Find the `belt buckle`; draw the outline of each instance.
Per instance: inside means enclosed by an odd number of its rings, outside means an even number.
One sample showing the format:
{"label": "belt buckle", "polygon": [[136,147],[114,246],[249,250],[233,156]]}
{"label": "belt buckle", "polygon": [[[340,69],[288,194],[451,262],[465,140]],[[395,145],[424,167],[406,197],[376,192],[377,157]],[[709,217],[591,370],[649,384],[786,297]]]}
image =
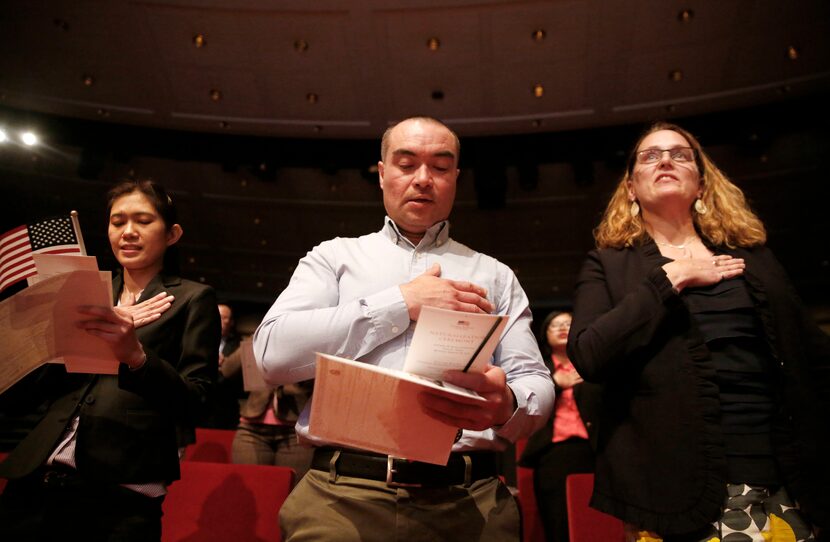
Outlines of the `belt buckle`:
{"label": "belt buckle", "polygon": [[394,475],[398,472],[395,468],[395,460],[399,459],[403,461],[407,461],[405,459],[392,456],[387,456],[387,460],[386,483],[389,488],[419,488],[424,486],[420,483],[408,483],[398,482],[394,480]]}

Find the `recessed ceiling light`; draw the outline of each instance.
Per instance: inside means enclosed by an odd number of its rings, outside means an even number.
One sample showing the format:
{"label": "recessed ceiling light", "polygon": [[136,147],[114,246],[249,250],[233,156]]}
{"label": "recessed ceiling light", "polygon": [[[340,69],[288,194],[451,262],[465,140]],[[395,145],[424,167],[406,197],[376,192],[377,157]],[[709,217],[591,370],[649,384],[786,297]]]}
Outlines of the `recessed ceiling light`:
{"label": "recessed ceiling light", "polygon": [[544,40],[546,36],[546,32],[544,29],[540,28],[535,30],[532,33],[532,39],[537,42],[540,42]]}
{"label": "recessed ceiling light", "polygon": [[683,72],[680,70],[673,70],[671,71],[670,71],[668,76],[671,81],[676,82],[680,82],[683,78]]}
{"label": "recessed ceiling light", "polygon": [[428,49],[432,51],[436,51],[440,48],[441,44],[440,40],[436,37],[430,37],[427,41],[427,45]]}
{"label": "recessed ceiling light", "polygon": [[194,35],[192,39],[193,45],[197,48],[201,48],[205,47],[207,43],[204,35],[200,33]]}
{"label": "recessed ceiling light", "polygon": [[315,104],[319,101],[319,96],[315,93],[311,92],[306,95],[306,101],[311,104]]}
{"label": "recessed ceiling light", "polygon": [[30,147],[35,145],[38,143],[38,139],[37,135],[30,131],[27,131],[20,134],[20,138],[23,144]]}
{"label": "recessed ceiling light", "polygon": [[223,96],[222,92],[218,89],[211,89],[209,93],[210,99],[214,102],[218,102],[222,100]]}
{"label": "recessed ceiling light", "polygon": [[532,91],[534,97],[539,98],[543,97],[544,93],[544,87],[542,84],[538,83],[533,86]]}
{"label": "recessed ceiling light", "polygon": [[296,52],[302,53],[308,51],[309,45],[307,41],[303,39],[298,39],[294,41],[293,47]]}
{"label": "recessed ceiling light", "polygon": [[690,9],[684,9],[679,12],[678,16],[678,20],[683,23],[690,23],[694,16],[694,11]]}
{"label": "recessed ceiling light", "polygon": [[84,85],[84,86],[89,87],[93,86],[95,82],[95,78],[92,75],[88,74],[83,74],[82,77],[82,81]]}
{"label": "recessed ceiling light", "polygon": [[787,47],[787,57],[791,60],[795,61],[796,60],[800,57],[800,52],[799,48],[794,45],[791,45]]}

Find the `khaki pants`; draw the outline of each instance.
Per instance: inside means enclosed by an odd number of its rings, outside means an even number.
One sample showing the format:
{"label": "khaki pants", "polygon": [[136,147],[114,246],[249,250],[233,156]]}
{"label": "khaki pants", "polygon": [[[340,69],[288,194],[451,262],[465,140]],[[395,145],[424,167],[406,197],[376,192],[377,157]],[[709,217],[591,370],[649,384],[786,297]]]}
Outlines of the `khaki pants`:
{"label": "khaki pants", "polygon": [[361,542],[474,541],[520,541],[520,523],[518,507],[506,486],[496,478],[483,479],[473,483],[470,487],[452,486],[437,488],[390,488],[383,482],[343,476],[338,476],[331,482],[329,473],[311,469],[287,499],[280,511],[280,524],[286,542],[318,541]]}
{"label": "khaki pants", "polygon": [[303,477],[310,466],[313,449],[299,444],[293,426],[282,425],[278,426],[240,422],[232,443],[232,461],[236,464],[253,464],[282,466],[292,468],[295,472],[297,481]]}

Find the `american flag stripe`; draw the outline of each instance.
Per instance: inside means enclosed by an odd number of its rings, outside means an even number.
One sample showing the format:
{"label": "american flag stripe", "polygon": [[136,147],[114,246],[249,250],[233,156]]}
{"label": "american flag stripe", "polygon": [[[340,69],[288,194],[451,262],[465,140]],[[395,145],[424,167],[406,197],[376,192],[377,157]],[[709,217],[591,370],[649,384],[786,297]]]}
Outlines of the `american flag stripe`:
{"label": "american flag stripe", "polygon": [[32,262],[29,262],[25,265],[17,269],[11,270],[7,273],[5,273],[0,278],[0,291],[20,280],[21,280],[37,275],[36,265]]}
{"label": "american flag stripe", "polygon": [[0,240],[0,260],[5,257],[6,253],[17,250],[22,246],[30,246],[28,234],[26,227],[25,226],[6,233]]}
{"label": "american flag stripe", "polygon": [[31,250],[27,250],[17,253],[8,255],[8,257],[0,258],[0,266],[3,269],[9,268],[17,265],[24,261],[31,260],[31,255],[30,257]]}
{"label": "american flag stripe", "polygon": [[0,255],[0,266],[4,266],[9,264],[15,260],[25,256],[31,252],[31,245],[25,239],[24,241],[11,247],[4,253]]}
{"label": "american flag stripe", "polygon": [[11,284],[36,274],[36,270],[31,255],[31,246],[27,229],[25,225],[6,232],[0,241],[0,292]]}

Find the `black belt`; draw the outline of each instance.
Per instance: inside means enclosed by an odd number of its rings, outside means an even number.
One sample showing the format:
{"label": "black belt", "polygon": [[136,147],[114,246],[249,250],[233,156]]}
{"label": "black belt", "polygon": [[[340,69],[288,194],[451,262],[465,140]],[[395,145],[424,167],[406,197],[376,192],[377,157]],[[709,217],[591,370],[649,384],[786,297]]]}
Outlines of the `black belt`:
{"label": "black belt", "polygon": [[[468,485],[477,480],[498,476],[498,460],[495,452],[456,452],[452,453],[446,466],[437,465],[370,453],[326,447],[315,448],[311,468],[340,475],[386,482],[389,487],[436,487],[456,485]],[[338,458],[331,465],[336,453]]]}

